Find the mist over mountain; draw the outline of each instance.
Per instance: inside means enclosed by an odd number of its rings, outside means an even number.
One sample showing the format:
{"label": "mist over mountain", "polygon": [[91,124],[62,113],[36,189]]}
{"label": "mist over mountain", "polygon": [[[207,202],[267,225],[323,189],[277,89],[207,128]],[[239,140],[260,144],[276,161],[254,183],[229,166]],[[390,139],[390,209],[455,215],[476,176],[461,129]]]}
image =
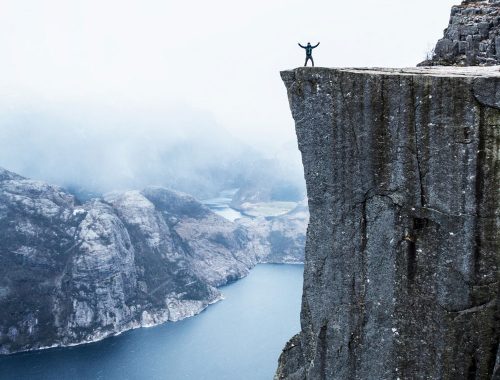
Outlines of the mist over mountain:
{"label": "mist over mountain", "polygon": [[23,107],[0,110],[0,165],[27,176],[58,184],[71,190],[83,199],[114,190],[141,189],[151,185],[164,186],[191,194],[201,199],[214,196],[223,189],[244,187],[250,190],[257,185],[263,187],[263,193],[299,200],[305,193],[300,158],[295,142],[276,147],[272,152],[259,150],[240,141],[218,125],[212,114],[184,106],[167,109],[153,109],[69,106],[59,108]]}

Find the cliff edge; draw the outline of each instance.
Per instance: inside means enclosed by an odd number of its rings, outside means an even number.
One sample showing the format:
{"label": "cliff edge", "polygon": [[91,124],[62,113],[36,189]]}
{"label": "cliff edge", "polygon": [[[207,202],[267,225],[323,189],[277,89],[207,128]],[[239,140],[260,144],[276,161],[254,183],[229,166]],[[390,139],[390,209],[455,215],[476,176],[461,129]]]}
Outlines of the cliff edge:
{"label": "cliff edge", "polygon": [[300,333],[287,344],[280,358],[276,379],[489,379],[498,376],[498,319],[498,266],[500,247],[500,73],[498,67],[430,67],[406,69],[346,69],[300,68],[280,73],[286,86],[304,166],[310,210],[310,222],[308,230]]}

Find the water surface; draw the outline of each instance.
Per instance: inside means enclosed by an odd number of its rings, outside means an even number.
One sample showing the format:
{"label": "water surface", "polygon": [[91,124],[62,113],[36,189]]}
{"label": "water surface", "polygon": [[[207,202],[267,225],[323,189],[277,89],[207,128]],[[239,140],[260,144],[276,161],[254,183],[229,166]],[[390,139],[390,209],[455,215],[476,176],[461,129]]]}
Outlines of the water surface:
{"label": "water surface", "polygon": [[239,189],[229,189],[221,192],[218,197],[202,201],[203,205],[204,204],[214,212],[219,215],[233,222],[237,219],[244,217],[240,212],[234,209],[230,206],[232,198]]}
{"label": "water surface", "polygon": [[123,380],[127,379],[218,380],[228,379],[249,380],[272,379],[279,355],[287,340],[300,330],[299,316],[302,288],[303,265],[258,265],[246,278],[221,289],[226,299],[212,306],[199,315],[179,322],[166,324],[151,328],[134,330],[96,343],[67,348],[60,348],[0,357],[0,379],[69,379],[73,380],[88,379]]}

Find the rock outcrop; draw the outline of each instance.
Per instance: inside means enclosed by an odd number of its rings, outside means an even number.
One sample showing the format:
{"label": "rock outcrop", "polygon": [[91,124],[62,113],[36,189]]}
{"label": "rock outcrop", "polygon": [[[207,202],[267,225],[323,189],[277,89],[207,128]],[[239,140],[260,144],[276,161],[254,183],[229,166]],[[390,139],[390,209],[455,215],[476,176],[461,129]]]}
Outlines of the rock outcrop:
{"label": "rock outcrop", "polygon": [[463,1],[462,4],[452,7],[451,15],[448,27],[444,32],[444,37],[438,41],[429,59],[421,63],[420,66],[439,65],[458,65],[462,66],[479,65],[500,65],[500,0],[490,0],[488,1]]}
{"label": "rock outcrop", "polygon": [[255,265],[259,247],[255,246],[247,230],[218,216],[189,196],[159,188],[148,188],[141,192],[137,191],[109,194],[102,199],[94,199],[82,204],[72,195],[58,187],[27,179],[0,168],[0,355],[51,346],[63,346],[98,340],[132,328],[177,320],[194,315],[221,298],[216,287],[244,276]]}
{"label": "rock outcrop", "polygon": [[307,226],[309,221],[309,212],[304,200],[290,211],[282,215],[265,217],[248,218],[246,217],[236,220],[236,223],[245,227],[252,235],[252,240],[255,245],[259,247],[258,254],[258,259],[260,263],[286,264],[303,264],[304,260],[304,252]]}
{"label": "rock outcrop", "polygon": [[436,68],[413,69],[343,69],[301,68],[281,73],[286,86],[304,166],[309,201],[310,221],[307,235],[303,301],[301,315],[301,332],[289,342],[280,358],[276,379],[494,379],[495,360],[498,368],[499,314],[498,310],[500,235],[500,74],[496,68]]}

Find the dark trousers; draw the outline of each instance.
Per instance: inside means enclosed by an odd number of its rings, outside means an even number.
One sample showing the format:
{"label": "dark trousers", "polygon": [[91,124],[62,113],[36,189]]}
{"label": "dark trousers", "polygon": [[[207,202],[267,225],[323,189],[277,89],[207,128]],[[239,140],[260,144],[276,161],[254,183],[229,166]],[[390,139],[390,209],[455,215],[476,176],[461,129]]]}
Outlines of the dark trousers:
{"label": "dark trousers", "polygon": [[306,58],[304,66],[307,66],[308,61],[311,60],[313,68],[314,66],[314,61],[312,57],[313,56],[306,56]]}

